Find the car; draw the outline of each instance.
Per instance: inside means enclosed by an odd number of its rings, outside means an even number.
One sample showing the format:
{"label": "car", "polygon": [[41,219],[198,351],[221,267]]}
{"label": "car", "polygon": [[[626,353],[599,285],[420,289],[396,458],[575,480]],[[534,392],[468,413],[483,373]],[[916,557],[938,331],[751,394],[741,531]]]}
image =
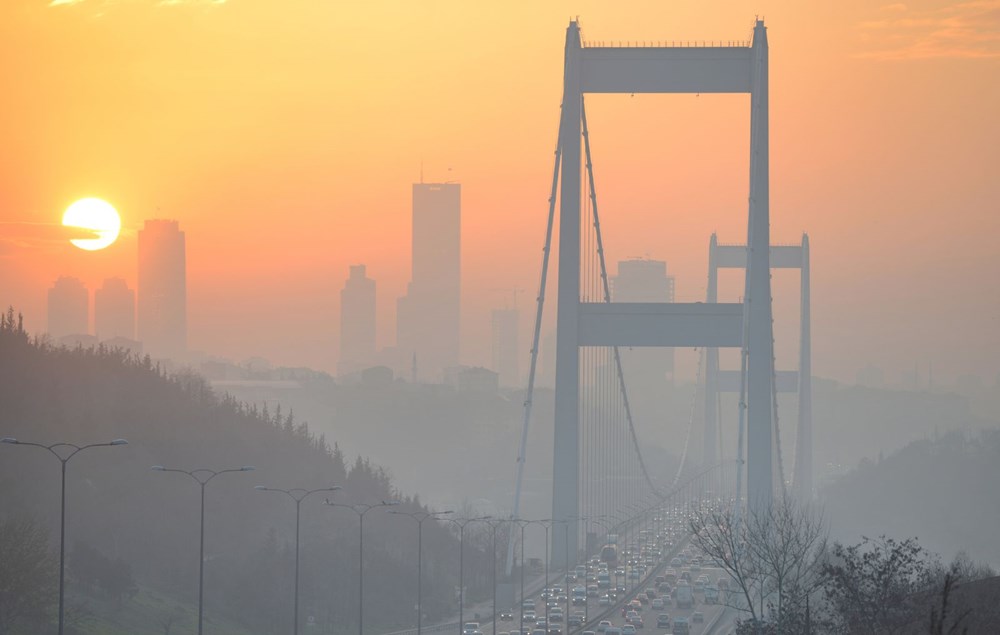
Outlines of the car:
{"label": "car", "polygon": [[466,622],[463,626],[462,635],[484,635],[480,629],[480,624],[477,622]]}
{"label": "car", "polygon": [[563,635],[561,627],[557,626],[549,626],[547,631],[547,635]]}
{"label": "car", "polygon": [[671,622],[669,614],[665,613],[662,613],[657,615],[656,629],[669,629]]}
{"label": "car", "polygon": [[598,623],[597,629],[597,633],[606,633],[607,629],[613,626],[612,622],[608,620],[603,620]]}
{"label": "car", "polygon": [[610,606],[612,603],[611,597],[608,593],[604,593],[598,600],[598,606]]}
{"label": "car", "polygon": [[522,604],[522,608],[528,610],[532,610],[532,611],[536,609],[535,601],[532,599],[525,599]]}
{"label": "car", "polygon": [[506,610],[508,611],[501,611],[499,614],[499,619],[502,621],[513,621],[513,615],[512,611]]}
{"label": "car", "polygon": [[627,624],[622,627],[621,631],[622,635],[637,635],[637,627],[632,624]]}
{"label": "car", "polygon": [[646,588],[645,593],[646,597],[651,600],[655,598],[656,597],[656,593],[655,589],[651,588]]}
{"label": "car", "polygon": [[535,614],[534,610],[528,610],[523,613],[523,621],[528,622],[534,622],[536,618],[536,614]]}
{"label": "car", "polygon": [[549,615],[549,622],[562,622],[564,617],[562,611],[558,609],[553,609]]}
{"label": "car", "polygon": [[664,600],[661,598],[656,598],[651,601],[650,608],[653,610],[662,610],[665,608],[664,604]]}
{"label": "car", "polygon": [[578,627],[582,625],[585,617],[585,615],[581,613],[572,613],[567,619],[567,627]]}
{"label": "car", "polygon": [[691,616],[691,621],[694,623],[704,623],[704,614],[699,611],[694,611]]}

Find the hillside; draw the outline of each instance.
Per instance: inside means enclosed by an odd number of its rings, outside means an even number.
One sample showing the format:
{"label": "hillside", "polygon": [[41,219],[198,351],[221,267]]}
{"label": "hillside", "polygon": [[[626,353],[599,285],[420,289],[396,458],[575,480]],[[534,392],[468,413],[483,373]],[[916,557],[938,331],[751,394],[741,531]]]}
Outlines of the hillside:
{"label": "hillside", "polygon": [[835,539],[854,544],[861,535],[874,536],[881,534],[899,537],[918,537],[922,545],[949,560],[962,549],[974,560],[1000,565],[1000,544],[996,539],[1000,516],[1000,429],[993,429],[975,433],[955,432],[914,442],[880,460],[866,462],[820,491]]}
{"label": "hillside", "polygon": [[[185,469],[256,466],[252,473],[223,474],[206,488],[206,614],[245,627],[248,633],[273,632],[290,621],[295,504],[284,495],[253,490],[259,484],[279,488],[344,486],[332,497],[341,502],[375,502],[395,498],[403,500],[397,510],[411,512],[423,509],[417,497],[400,492],[383,469],[359,458],[346,464],[341,452],[288,413],[261,411],[215,395],[200,377],[189,375],[168,376],[149,361],[115,351],[56,348],[29,338],[8,312],[0,329],[0,436],[47,444],[62,441],[81,444],[127,438],[129,446],[89,449],[69,461],[67,483],[67,542],[70,565],[89,549],[100,562],[118,562],[129,568],[137,584],[189,604],[197,599],[199,486],[185,475],[150,471],[152,464]],[[346,632],[357,619],[357,516],[349,510],[327,507],[319,494],[302,503],[302,615],[316,617],[316,633]],[[365,619],[376,630],[413,622],[416,529],[412,520],[375,510],[365,518],[365,598],[394,598],[393,602],[380,601]],[[42,449],[4,444],[0,448],[0,520],[33,516],[58,539],[59,462]],[[425,612],[430,620],[452,612],[455,599],[439,590],[452,589],[457,575],[457,541],[445,527],[427,523],[424,528]],[[482,557],[467,537],[466,566]],[[76,595],[86,586],[71,574],[68,587]],[[105,603],[94,601],[92,611],[108,610]],[[471,584],[486,584],[473,576]]]}

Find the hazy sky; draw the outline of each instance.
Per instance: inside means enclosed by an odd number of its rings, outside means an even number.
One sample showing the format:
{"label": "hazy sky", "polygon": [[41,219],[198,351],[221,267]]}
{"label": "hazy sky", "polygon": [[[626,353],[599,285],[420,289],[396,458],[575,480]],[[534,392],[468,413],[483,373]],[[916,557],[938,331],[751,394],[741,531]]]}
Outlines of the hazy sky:
{"label": "hazy sky", "polygon": [[[579,15],[586,40],[747,40],[756,14],[765,17],[770,45],[772,237],[794,243],[808,230],[813,250],[815,374],[849,380],[868,362],[884,367],[892,380],[918,362],[945,379],[969,372],[992,378],[1000,371],[1000,117],[1000,0],[897,3],[638,1],[519,2],[336,0],[5,0],[0,6],[0,78],[5,89],[0,120],[0,300],[24,311],[32,329],[45,329],[45,291],[59,274],[78,274],[93,291],[105,277],[122,276],[135,288],[135,231],[147,217],[177,218],[187,235],[190,347],[238,359],[260,354],[278,363],[335,369],[340,291],[351,263],[365,263],[378,284],[380,347],[394,340],[395,301],[409,278],[410,187],[424,166],[425,180],[459,180],[463,187],[464,362],[489,363],[489,309],[504,303],[503,289],[523,288],[520,304],[528,309],[536,288],[561,88],[563,35],[569,18]],[[681,300],[698,300],[704,292],[708,234],[717,229],[723,242],[745,241],[749,121],[747,95],[636,96],[590,97],[587,101],[608,258],[647,256],[668,260]],[[117,244],[99,253],[76,250],[55,227],[68,203],[85,196],[104,197],[120,210],[127,230]],[[794,358],[797,275],[776,274],[779,354]],[[735,276],[726,283],[731,300],[740,292]]]}

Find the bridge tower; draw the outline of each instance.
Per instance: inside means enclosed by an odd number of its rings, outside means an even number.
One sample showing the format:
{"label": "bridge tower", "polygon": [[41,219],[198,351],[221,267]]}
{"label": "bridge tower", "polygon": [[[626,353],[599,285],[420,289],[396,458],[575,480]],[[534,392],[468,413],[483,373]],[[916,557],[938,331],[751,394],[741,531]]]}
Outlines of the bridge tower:
{"label": "bridge tower", "polygon": [[[583,46],[578,22],[572,21],[567,29],[562,111],[559,140],[561,155],[560,191],[552,519],[570,524],[567,532],[554,532],[552,539],[552,564],[558,568],[565,566],[563,553],[578,554],[580,445],[580,346],[656,346],[741,347],[747,370],[747,497],[750,505],[769,505],[772,494],[772,338],[769,233],[768,51],[765,24],[759,19],[754,26],[752,43],[704,46]],[[585,93],[749,93],[751,100],[749,204],[745,292],[743,304],[667,303],[583,303],[580,296],[581,248],[581,222],[582,100]]]}
{"label": "bridge tower", "polygon": [[[812,495],[812,436],[810,294],[809,239],[804,233],[801,245],[771,245],[769,259],[771,269],[800,269],[800,357],[798,371],[776,370],[774,374],[774,390],[780,393],[798,393],[798,416],[793,478],[792,485],[797,495],[808,500]],[[738,370],[720,370],[718,347],[709,347],[704,350],[705,384],[705,405],[703,465],[714,465],[719,461],[718,450],[719,418],[717,407],[719,393],[735,393],[740,391],[741,380]],[[709,242],[709,265],[706,302],[717,302],[719,268],[744,269],[748,263],[746,245],[720,245],[714,233]]]}

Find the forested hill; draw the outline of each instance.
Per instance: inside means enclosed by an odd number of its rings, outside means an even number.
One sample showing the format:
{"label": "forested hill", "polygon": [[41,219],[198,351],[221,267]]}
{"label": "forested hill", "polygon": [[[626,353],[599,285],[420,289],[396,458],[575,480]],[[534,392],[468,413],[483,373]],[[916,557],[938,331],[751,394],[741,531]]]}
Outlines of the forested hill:
{"label": "forested hill", "polygon": [[987,561],[995,567],[1000,564],[1000,541],[996,540],[1000,521],[1000,430],[993,429],[975,433],[952,432],[939,437],[916,441],[877,461],[865,461],[857,468],[821,491],[827,517],[831,520],[834,537],[848,543],[858,542],[860,535],[875,536],[882,534],[901,537],[918,537],[922,545],[949,560],[962,549],[975,561]]}
{"label": "forested hill", "polygon": [[[222,474],[206,488],[206,612],[247,624],[248,632],[273,632],[290,621],[294,502],[283,494],[255,491],[254,485],[282,488],[344,487],[330,497],[338,502],[367,503],[399,498],[399,512],[420,511],[420,502],[397,491],[386,471],[360,459],[346,464],[340,452],[287,413],[261,411],[215,395],[197,375],[168,376],[149,361],[111,350],[56,348],[28,337],[11,311],[0,324],[0,436],[47,444],[62,441],[81,444],[127,438],[128,446],[90,448],[69,461],[67,483],[67,542],[72,566],[75,554],[98,554],[129,566],[136,581],[189,602],[197,597],[199,486],[186,475],[151,471],[153,464],[185,469],[254,466],[256,471]],[[355,623],[357,611],[357,516],[350,510],[325,506],[323,492],[302,503],[302,616],[314,616],[319,628]],[[366,628],[411,623],[416,591],[413,578],[416,527],[411,519],[374,510],[365,521],[366,597],[393,598],[366,617]],[[33,516],[58,540],[59,462],[44,449],[0,443],[0,520]],[[457,542],[446,529],[428,522],[424,528],[425,611],[432,618],[452,611],[453,597],[438,590],[453,589],[457,571]],[[69,586],[75,593],[84,585],[70,577]]]}

